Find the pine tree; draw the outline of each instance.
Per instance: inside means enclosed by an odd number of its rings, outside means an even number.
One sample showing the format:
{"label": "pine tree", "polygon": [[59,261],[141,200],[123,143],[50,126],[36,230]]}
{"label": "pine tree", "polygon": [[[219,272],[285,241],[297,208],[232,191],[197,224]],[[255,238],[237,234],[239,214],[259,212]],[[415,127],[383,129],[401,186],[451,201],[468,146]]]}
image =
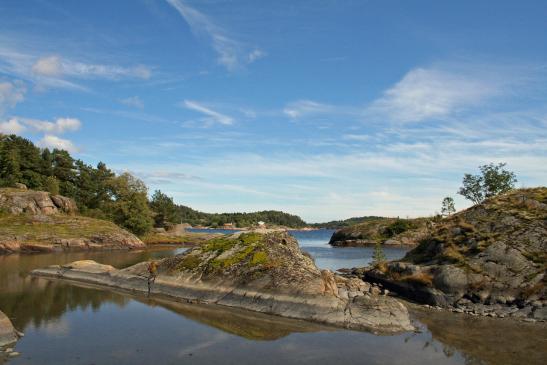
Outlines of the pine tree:
{"label": "pine tree", "polygon": [[375,245],[373,256],[372,265],[377,266],[387,260],[383,250],[382,246],[378,241]]}

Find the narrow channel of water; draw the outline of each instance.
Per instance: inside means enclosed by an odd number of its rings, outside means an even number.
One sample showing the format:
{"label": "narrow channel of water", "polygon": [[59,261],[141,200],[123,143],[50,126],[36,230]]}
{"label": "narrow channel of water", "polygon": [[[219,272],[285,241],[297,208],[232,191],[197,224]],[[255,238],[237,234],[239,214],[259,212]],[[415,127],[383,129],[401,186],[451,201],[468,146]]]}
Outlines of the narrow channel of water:
{"label": "narrow channel of water", "polygon": [[[472,318],[463,315],[413,310],[413,315],[423,332],[386,336],[378,336],[365,332],[347,331],[304,322],[219,307],[182,304],[131,296],[123,293],[29,277],[28,273],[35,268],[82,259],[91,259],[121,268],[147,259],[172,256],[185,250],[170,247],[134,252],[95,252],[0,256],[0,308],[25,335],[17,344],[16,349],[22,355],[9,360],[9,364],[164,364],[194,363],[199,364],[280,364],[335,364],[542,364],[547,356],[547,333],[544,326],[532,324]],[[327,244],[331,231],[325,231],[293,232],[304,250],[308,251],[320,267],[333,269],[363,265],[370,261],[372,248],[332,248]],[[405,255],[402,248],[388,248],[385,253],[390,259]]]}

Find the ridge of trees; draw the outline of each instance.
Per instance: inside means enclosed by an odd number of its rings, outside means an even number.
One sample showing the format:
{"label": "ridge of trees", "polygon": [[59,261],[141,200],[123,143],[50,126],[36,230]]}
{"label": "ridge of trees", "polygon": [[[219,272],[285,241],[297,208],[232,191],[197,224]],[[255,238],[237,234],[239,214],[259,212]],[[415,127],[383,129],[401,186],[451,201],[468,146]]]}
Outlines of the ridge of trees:
{"label": "ridge of trees", "polygon": [[269,224],[302,227],[307,225],[300,217],[277,211],[266,211],[251,213],[233,213],[213,214],[200,212],[186,206],[174,204],[173,199],[157,190],[149,201],[148,196],[148,189],[144,182],[129,173],[116,174],[100,161],[95,167],[71,156],[67,151],[58,149],[40,149],[27,139],[14,135],[0,135],[0,187],[11,187],[18,183],[23,183],[30,189],[47,191],[55,195],[60,194],[74,199],[82,215],[109,220],[139,235],[146,233],[154,226],[161,227],[182,222],[193,225],[220,226],[226,223],[232,223],[239,227],[255,225],[259,220]]}

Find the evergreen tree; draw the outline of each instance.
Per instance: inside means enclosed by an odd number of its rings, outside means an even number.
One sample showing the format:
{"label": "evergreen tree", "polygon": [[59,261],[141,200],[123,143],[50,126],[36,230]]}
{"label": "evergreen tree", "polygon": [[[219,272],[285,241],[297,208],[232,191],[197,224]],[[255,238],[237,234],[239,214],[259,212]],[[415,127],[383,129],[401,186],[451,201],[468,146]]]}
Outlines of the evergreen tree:
{"label": "evergreen tree", "polygon": [[378,241],[375,245],[373,256],[372,265],[377,266],[382,263],[386,261],[386,257],[383,250],[382,246]]}

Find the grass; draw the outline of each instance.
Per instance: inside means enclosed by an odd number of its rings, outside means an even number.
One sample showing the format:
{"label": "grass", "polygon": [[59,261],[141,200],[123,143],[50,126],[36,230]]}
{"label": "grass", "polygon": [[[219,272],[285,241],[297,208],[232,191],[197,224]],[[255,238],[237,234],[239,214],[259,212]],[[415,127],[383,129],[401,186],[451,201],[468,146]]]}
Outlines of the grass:
{"label": "grass", "polygon": [[413,283],[430,287],[432,287],[433,283],[432,282],[433,278],[430,274],[422,272],[411,275],[403,276],[399,277],[401,281],[404,281],[409,283]]}
{"label": "grass", "polygon": [[31,215],[24,214],[16,215],[0,213],[0,237],[19,236],[25,237],[25,240],[50,243],[52,237],[59,238],[85,238],[97,235],[103,233],[115,233],[123,230],[111,222],[80,216],[72,216],[60,214],[45,216],[43,220]]}

